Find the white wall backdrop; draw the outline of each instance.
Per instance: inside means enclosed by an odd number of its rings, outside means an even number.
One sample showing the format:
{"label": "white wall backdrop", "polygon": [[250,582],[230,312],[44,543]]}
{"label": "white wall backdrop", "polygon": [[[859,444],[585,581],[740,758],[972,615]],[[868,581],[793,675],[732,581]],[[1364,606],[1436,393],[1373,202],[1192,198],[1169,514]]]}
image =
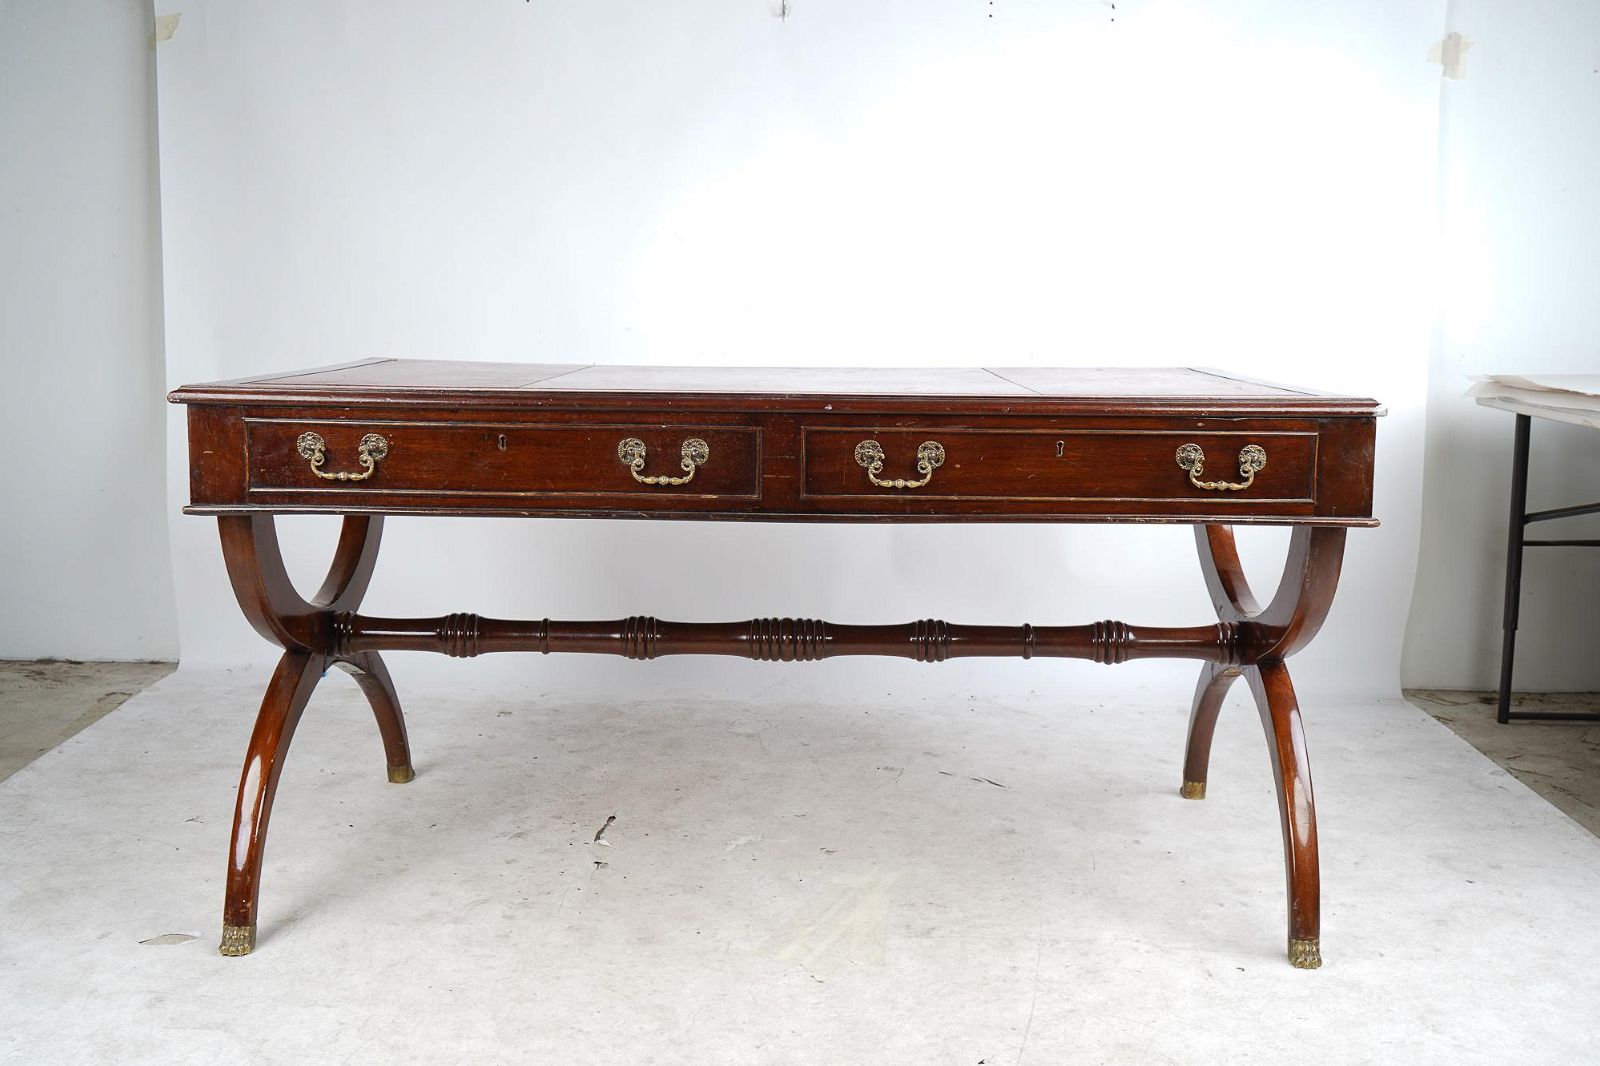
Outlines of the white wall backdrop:
{"label": "white wall backdrop", "polygon": [[[1444,19],[1438,0],[1140,2],[792,0],[782,20],[775,0],[576,3],[163,3],[182,22],[159,54],[169,384],[380,356],[637,363],[958,365],[979,363],[1205,365],[1383,399],[1377,506],[1384,528],[1352,533],[1342,594],[1321,640],[1298,660],[1304,693],[1392,692],[1416,554],[1425,379],[1431,327],[1439,68],[1426,60]],[[472,610],[501,616],[727,618],[787,613],[848,621],[1086,622],[1105,617],[1178,625],[1211,619],[1187,528],[851,526],[394,519],[367,606],[378,614]],[[393,669],[630,691],[754,692],[778,684],[820,692],[1116,691],[1142,680],[1188,701],[1192,665],[963,662],[932,669],[894,660],[838,661],[790,669],[728,660],[490,657],[470,664],[396,655]],[[232,604],[209,519],[174,519],[174,556],[186,663],[265,663],[273,656]],[[331,550],[331,526],[310,519],[284,522],[292,566],[309,579]],[[1285,534],[1264,530],[1246,542],[1270,588]],[[180,412],[170,421],[172,507],[181,505],[185,484]]]}
{"label": "white wall backdrop", "polygon": [[[1541,0],[1511,5],[1485,0],[1455,0],[1449,28],[1469,41],[1458,79],[1444,82],[1442,140],[1443,298],[1428,407],[1427,482],[1418,584],[1406,645],[1406,683],[1451,688],[1491,688],[1497,684],[1513,415],[1480,408],[1464,396],[1474,374],[1505,372],[1600,373],[1600,13],[1600,4]],[[1518,689],[1532,691],[1600,689],[1600,659],[1592,653],[1600,625],[1600,552],[1580,549],[1547,549],[1527,552],[1515,678]],[[1591,431],[1538,420],[1533,429],[1529,508],[1538,509],[1600,500],[1600,437]],[[1534,527],[1538,536],[1594,536],[1595,518]]]}
{"label": "white wall backdrop", "polygon": [[0,274],[0,555],[0,658],[172,659],[177,656],[177,632],[168,546],[156,142],[151,15],[148,0],[4,0],[0,8]]}

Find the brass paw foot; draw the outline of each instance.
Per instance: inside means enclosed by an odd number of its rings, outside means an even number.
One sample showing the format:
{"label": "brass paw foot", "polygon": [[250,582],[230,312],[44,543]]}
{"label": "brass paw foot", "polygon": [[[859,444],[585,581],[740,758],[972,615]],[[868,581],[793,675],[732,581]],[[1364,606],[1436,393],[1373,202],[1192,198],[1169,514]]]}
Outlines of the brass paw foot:
{"label": "brass paw foot", "polygon": [[390,783],[399,784],[407,783],[413,780],[415,776],[414,768],[408,765],[399,767],[393,766],[388,767],[388,779]]}
{"label": "brass paw foot", "polygon": [[242,926],[224,925],[222,939],[219,949],[220,954],[227,956],[241,956],[249,954],[255,946],[256,930],[254,926]]}
{"label": "brass paw foot", "polygon": [[1319,938],[1290,938],[1288,942],[1288,959],[1294,967],[1304,969],[1316,969],[1322,965]]}
{"label": "brass paw foot", "polygon": [[1180,791],[1181,796],[1186,799],[1197,800],[1204,799],[1206,794],[1206,782],[1202,781],[1198,782],[1184,781]]}

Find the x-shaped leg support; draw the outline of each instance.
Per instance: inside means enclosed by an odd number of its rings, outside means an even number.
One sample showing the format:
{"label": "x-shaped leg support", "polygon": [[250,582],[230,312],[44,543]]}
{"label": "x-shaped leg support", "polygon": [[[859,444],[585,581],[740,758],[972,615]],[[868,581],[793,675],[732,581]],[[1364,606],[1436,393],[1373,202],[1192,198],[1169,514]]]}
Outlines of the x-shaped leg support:
{"label": "x-shaped leg support", "polygon": [[1284,842],[1288,899],[1288,955],[1292,964],[1303,969],[1320,967],[1320,893],[1316,823],[1309,762],[1301,716],[1285,660],[1312,640],[1325,618],[1337,586],[1345,538],[1344,528],[1295,527],[1280,587],[1265,610],[1258,605],[1243,574],[1231,526],[1195,526],[1200,562],[1220,621],[1240,625],[1244,666],[1204,665],[1195,693],[1187,741],[1182,796],[1192,799],[1204,799],[1211,743],[1222,703],[1235,678],[1244,676],[1253,694],[1267,738],[1273,768]]}
{"label": "x-shaped leg support", "polygon": [[376,651],[337,655],[332,628],[335,612],[355,611],[370,582],[381,538],[381,516],[346,516],[333,561],[320,589],[309,601],[299,596],[285,570],[272,516],[225,516],[218,519],[229,579],[246,617],[260,634],[284,649],[261,705],[243,769],[231,837],[221,953],[240,956],[253,950],[256,934],[258,893],[268,821],[288,746],[306,703],[329,666],[337,666],[352,674],[371,705],[382,737],[390,782],[405,783],[414,776],[403,716],[387,669]]}

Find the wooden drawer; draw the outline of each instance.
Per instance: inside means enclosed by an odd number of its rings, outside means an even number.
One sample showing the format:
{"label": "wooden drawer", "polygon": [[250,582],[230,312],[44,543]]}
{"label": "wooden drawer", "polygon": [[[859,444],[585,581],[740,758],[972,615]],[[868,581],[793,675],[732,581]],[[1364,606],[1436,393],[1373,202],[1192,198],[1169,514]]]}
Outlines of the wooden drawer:
{"label": "wooden drawer", "polygon": [[[249,418],[245,420],[249,492],[266,494],[307,493],[308,503],[325,496],[532,497],[661,497],[715,501],[759,499],[761,454],[758,428],[722,425],[604,424],[547,424]],[[642,482],[638,478],[686,478],[684,461],[693,440],[704,443],[703,461],[693,465],[692,477],[680,484]],[[618,450],[625,440],[643,444],[643,465],[637,472]],[[361,458],[363,440],[372,440],[366,453],[374,458],[369,475]],[[321,477],[313,466],[321,440]]]}
{"label": "wooden drawer", "polygon": [[[1204,506],[1225,501],[1293,505],[1302,510],[1315,501],[1318,434],[1313,430],[1250,431],[1246,428],[1184,430],[1084,429],[1026,430],[949,428],[934,424],[908,427],[901,423],[892,428],[806,427],[803,431],[805,496],[828,500],[829,507],[850,507],[852,498],[866,511],[893,499],[1050,501],[1193,502]],[[1199,488],[1178,460],[1179,449],[1196,445],[1204,456],[1196,481],[1242,484],[1241,452],[1249,446],[1263,450],[1267,461],[1243,489]],[[937,445],[943,456],[923,485],[908,484],[926,479],[918,465],[919,449],[926,441]],[[874,484],[861,460],[870,460],[881,450],[882,470],[872,475],[889,485]]]}

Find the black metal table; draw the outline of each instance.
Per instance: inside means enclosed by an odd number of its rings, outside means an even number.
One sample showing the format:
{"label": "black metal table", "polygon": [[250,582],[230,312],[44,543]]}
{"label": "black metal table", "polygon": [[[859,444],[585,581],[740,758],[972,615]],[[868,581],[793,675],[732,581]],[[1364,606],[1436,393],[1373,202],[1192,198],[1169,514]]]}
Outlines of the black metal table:
{"label": "black metal table", "polygon": [[1561,421],[1579,421],[1562,417],[1558,408],[1545,409],[1534,403],[1522,402],[1498,395],[1480,395],[1477,400],[1482,405],[1513,412],[1515,416],[1512,489],[1510,507],[1503,617],[1503,643],[1496,718],[1501,723],[1520,720],[1600,721],[1600,712],[1511,711],[1511,700],[1516,638],[1520,608],[1523,555],[1526,548],[1577,547],[1600,547],[1600,539],[1528,539],[1527,527],[1533,523],[1600,512],[1600,502],[1527,512],[1527,488],[1532,417],[1551,417]]}

